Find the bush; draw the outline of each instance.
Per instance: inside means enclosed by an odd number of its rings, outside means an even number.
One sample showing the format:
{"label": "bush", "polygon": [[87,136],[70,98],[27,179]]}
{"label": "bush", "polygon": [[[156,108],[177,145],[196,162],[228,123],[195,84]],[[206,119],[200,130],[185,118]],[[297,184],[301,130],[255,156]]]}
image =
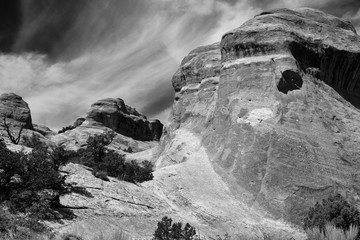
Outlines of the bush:
{"label": "bush", "polygon": [[61,133],[63,133],[69,130],[75,129],[76,127],[72,125],[70,125],[65,127],[64,127],[60,130],[58,131],[59,135]]}
{"label": "bush", "polygon": [[40,239],[34,237],[40,234],[44,234],[50,235],[50,229],[36,219],[30,218],[23,216],[11,214],[1,208],[0,213],[0,239],[16,239],[20,240],[25,239]]}
{"label": "bush", "polygon": [[157,225],[157,229],[155,231],[153,235],[153,239],[156,240],[190,240],[195,239],[196,231],[194,227],[187,223],[186,224],[184,228],[182,228],[182,222],[172,223],[172,219],[165,216]]}
{"label": "bush", "polygon": [[336,227],[344,230],[348,230],[352,226],[359,226],[360,222],[360,213],[355,207],[350,205],[340,194],[334,196],[330,196],[328,199],[324,199],[321,204],[317,202],[314,207],[310,208],[304,221],[304,228],[305,230],[314,228],[318,228],[324,232],[326,224],[330,223]]}
{"label": "bush", "polygon": [[7,149],[5,143],[0,141],[0,202],[6,202],[13,213],[21,212],[25,213],[29,213],[32,217],[40,219],[53,220],[63,216],[56,209],[60,206],[59,199],[59,194],[66,192],[65,178],[58,171],[60,166],[66,162],[63,157],[59,157],[62,147],[55,149],[51,154],[44,148],[35,149],[28,155],[21,153],[14,153]]}
{"label": "bush", "polygon": [[44,143],[41,141],[39,136],[35,134],[32,134],[31,137],[24,135],[26,136],[22,136],[22,144],[26,146],[26,147],[33,148],[39,148],[44,147]]}
{"label": "bush", "polygon": [[102,134],[89,137],[87,144],[87,148],[80,154],[84,156],[79,162],[89,167],[93,168],[93,172],[94,176],[98,177],[104,180],[108,180],[107,176],[115,177],[122,180],[135,183],[136,182],[142,182],[147,181],[153,179],[153,166],[151,162],[145,160],[140,166],[136,161],[126,162],[124,155],[121,155],[112,150],[105,148],[110,144],[111,144],[115,136],[115,132],[107,132]]}

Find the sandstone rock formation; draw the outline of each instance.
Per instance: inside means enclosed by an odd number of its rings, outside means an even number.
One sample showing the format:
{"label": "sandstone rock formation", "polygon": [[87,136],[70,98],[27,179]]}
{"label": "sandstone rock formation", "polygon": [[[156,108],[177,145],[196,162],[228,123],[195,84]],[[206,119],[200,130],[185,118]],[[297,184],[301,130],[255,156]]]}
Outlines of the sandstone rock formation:
{"label": "sandstone rock formation", "polygon": [[51,130],[51,129],[46,126],[38,124],[33,124],[34,130],[35,131],[39,133],[44,136],[53,135],[55,134],[55,132]]}
{"label": "sandstone rock formation", "polygon": [[119,98],[115,99],[108,98],[109,99],[100,100],[93,104],[87,114],[85,119],[91,123],[100,124],[104,126],[112,129],[116,132],[121,134],[132,138],[136,140],[146,141],[159,140],[162,134],[162,130],[163,126],[159,120],[148,121],[146,117],[136,111],[136,109],[126,105],[123,100]]}
{"label": "sandstone rock formation", "polygon": [[28,104],[19,96],[13,93],[5,93],[0,95],[0,105],[1,121],[4,116],[13,120],[14,120],[16,125],[20,125],[27,129],[33,129],[32,121],[31,116],[30,110]]}
{"label": "sandstone rock formation", "polygon": [[75,208],[78,220],[54,227],[61,233],[70,232],[92,238],[101,233],[106,234],[120,228],[135,237],[150,238],[159,220],[164,216],[170,216],[176,221],[188,222],[199,229],[202,236],[213,237],[227,232],[235,239],[306,240],[300,225],[306,210],[316,202],[338,191],[353,204],[360,207],[360,163],[358,159],[360,152],[360,111],[356,107],[360,106],[359,84],[360,38],[350,23],[313,9],[302,8],[296,11],[284,9],[270,11],[260,14],[244,24],[239,28],[225,34],[219,43],[194,49],[182,62],[172,81],[176,93],[170,122],[156,150],[157,143],[149,140],[159,139],[162,132],[162,125],[150,122],[135,110],[125,105],[121,99],[105,99],[93,104],[85,119],[76,120],[76,128],[61,134],[48,137],[55,143],[64,144],[70,149],[76,149],[84,145],[89,136],[100,133],[109,127],[126,137],[119,134],[111,147],[122,151],[130,146],[135,152],[128,155],[127,159],[152,160],[155,164],[154,180],[136,185],[110,178],[109,183],[93,177],[89,168],[70,163],[63,170],[68,176],[66,181],[85,188],[91,193],[92,197],[72,193],[61,198],[62,204]]}
{"label": "sandstone rock formation", "polygon": [[[300,225],[306,210],[316,202],[335,192],[343,194],[353,204],[359,205],[360,189],[358,188],[360,164],[358,157],[360,153],[360,112],[356,107],[360,106],[360,39],[351,23],[313,9],[303,8],[296,11],[281,9],[265,12],[255,17],[236,29],[225,34],[220,43],[196,49],[185,58],[172,81],[176,94],[170,123],[162,140],[162,148],[157,165],[159,169],[183,165],[192,159],[186,155],[191,147],[180,140],[185,131],[193,134],[199,139],[209,158],[212,167],[221,178],[237,202],[244,204],[244,208],[252,209],[251,214],[262,214],[266,218],[283,220]],[[237,216],[244,221],[252,218]]]}

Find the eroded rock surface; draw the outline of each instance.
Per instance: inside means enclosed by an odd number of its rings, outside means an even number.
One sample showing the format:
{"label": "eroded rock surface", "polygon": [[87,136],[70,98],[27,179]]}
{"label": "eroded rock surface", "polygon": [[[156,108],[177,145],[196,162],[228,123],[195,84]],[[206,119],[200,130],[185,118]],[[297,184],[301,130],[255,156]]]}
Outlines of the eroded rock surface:
{"label": "eroded rock surface", "polygon": [[0,95],[0,105],[1,121],[3,121],[3,117],[5,116],[7,118],[11,119],[14,124],[18,126],[22,126],[27,129],[33,129],[31,114],[28,104],[19,96],[14,93],[5,93]]}
{"label": "eroded rock surface", "polygon": [[[180,142],[177,131],[183,129],[190,131],[201,139],[201,144],[205,149],[216,172],[226,184],[235,199],[267,219],[277,219],[301,225],[306,210],[316,202],[335,192],[342,193],[352,204],[359,205],[360,189],[358,188],[360,164],[358,157],[360,153],[360,112],[355,106],[359,106],[360,87],[360,38],[356,33],[353,26],[348,22],[313,9],[304,8],[296,11],[281,9],[266,12],[255,17],[236,29],[225,34],[219,46],[216,44],[195,50],[183,60],[181,67],[172,80],[176,93],[170,125],[166,127],[166,132],[162,142],[162,150],[158,163],[158,168],[184,164],[191,159],[178,156],[178,151],[186,155],[190,148]],[[217,84],[211,87],[202,85],[209,79],[217,79]]]}
{"label": "eroded rock surface", "polygon": [[176,93],[171,116],[171,124],[169,128],[174,129],[178,128],[182,125],[186,125],[189,120],[193,125],[197,125],[199,129],[204,129],[212,119],[216,101],[221,62],[220,47],[218,42],[209,46],[200,47],[190,52],[188,56],[184,58],[180,67],[175,74],[172,80],[172,83]]}
{"label": "eroded rock surface", "polygon": [[100,100],[93,104],[87,114],[86,119],[89,123],[94,123],[95,125],[100,124],[113,130],[125,136],[130,137],[136,140],[146,141],[159,140],[162,134],[163,124],[158,120],[148,121],[146,117],[138,112],[133,108],[125,104],[123,100],[119,98],[114,99],[110,98],[106,99]]}

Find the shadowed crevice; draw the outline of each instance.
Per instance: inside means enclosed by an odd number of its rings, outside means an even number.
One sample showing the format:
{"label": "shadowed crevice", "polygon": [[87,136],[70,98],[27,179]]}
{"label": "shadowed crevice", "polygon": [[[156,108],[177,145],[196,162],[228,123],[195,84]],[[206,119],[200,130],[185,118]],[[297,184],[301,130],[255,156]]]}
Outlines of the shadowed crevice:
{"label": "shadowed crevice", "polygon": [[290,91],[301,89],[302,85],[303,85],[303,81],[300,75],[296,72],[292,70],[287,70],[282,73],[282,76],[280,80],[277,85],[278,90],[283,93],[286,94]]}
{"label": "shadowed crevice", "polygon": [[308,72],[308,69],[318,69],[317,76],[324,82],[336,91],[345,99],[358,108],[360,108],[360,53],[344,51],[324,44],[318,44],[306,42],[292,42],[290,45],[290,49],[292,54],[299,64],[301,69],[305,72]]}

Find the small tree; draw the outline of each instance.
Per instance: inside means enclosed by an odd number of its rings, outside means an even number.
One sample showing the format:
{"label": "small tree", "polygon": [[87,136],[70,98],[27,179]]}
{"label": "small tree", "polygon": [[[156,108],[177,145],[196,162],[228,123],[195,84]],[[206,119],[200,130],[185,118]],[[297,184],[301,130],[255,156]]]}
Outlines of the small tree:
{"label": "small tree", "polygon": [[32,133],[32,135],[30,137],[25,135],[26,136],[22,136],[22,144],[26,146],[26,147],[35,148],[39,148],[46,147],[42,141],[40,139],[39,135]]}
{"label": "small tree", "polygon": [[77,128],[75,126],[71,125],[64,127],[60,130],[58,131],[59,135],[60,133],[64,133],[64,132]]}
{"label": "small tree", "polygon": [[21,136],[24,126],[22,125],[20,126],[20,130],[18,132],[16,138],[15,135],[16,135],[11,129],[11,124],[8,123],[6,119],[6,118],[5,114],[3,117],[3,121],[2,121],[1,125],[6,131],[8,136],[12,143],[16,144],[16,146],[19,142],[21,138]]}
{"label": "small tree", "polygon": [[55,151],[50,152],[45,148],[34,148],[30,154],[19,153],[13,152],[7,149],[5,144],[2,140],[0,143],[0,202],[4,201],[8,201],[11,212],[28,212],[42,219],[55,219],[58,214],[54,209],[60,205],[59,198],[60,194],[67,192],[67,186],[65,183],[65,179],[59,172],[59,166],[66,163],[66,155],[60,156],[61,152]]}
{"label": "small tree", "polygon": [[120,154],[113,150],[107,148],[108,145],[111,144],[116,134],[113,132],[106,132],[99,135],[91,136],[87,141],[87,148],[81,151],[82,158],[79,162],[93,169],[93,175],[102,179],[107,179],[107,175],[113,177],[130,182],[134,183],[138,182],[142,182],[153,179],[153,167],[152,163],[148,161],[144,161],[143,163],[139,164],[135,161],[125,162],[125,156]]}
{"label": "small tree", "polygon": [[182,228],[182,222],[172,223],[172,219],[165,216],[157,225],[157,229],[155,230],[153,240],[193,240],[196,234],[196,231],[194,227],[193,227],[188,223],[187,222],[184,228]]}
{"label": "small tree", "polygon": [[314,207],[310,208],[304,220],[304,230],[309,229],[317,227],[322,231],[324,231],[326,224],[331,224],[338,228],[340,228],[344,230],[348,230],[352,225],[356,226],[360,226],[360,212],[353,206],[348,203],[342,195],[338,194],[330,197],[328,199],[324,199],[321,205],[318,201]]}
{"label": "small tree", "polygon": [[91,156],[90,156],[95,163],[100,162],[101,162],[104,156],[105,156],[105,152],[106,146],[110,145],[116,135],[114,131],[110,131],[105,132],[105,133],[93,136],[90,136],[87,141],[87,149]]}

